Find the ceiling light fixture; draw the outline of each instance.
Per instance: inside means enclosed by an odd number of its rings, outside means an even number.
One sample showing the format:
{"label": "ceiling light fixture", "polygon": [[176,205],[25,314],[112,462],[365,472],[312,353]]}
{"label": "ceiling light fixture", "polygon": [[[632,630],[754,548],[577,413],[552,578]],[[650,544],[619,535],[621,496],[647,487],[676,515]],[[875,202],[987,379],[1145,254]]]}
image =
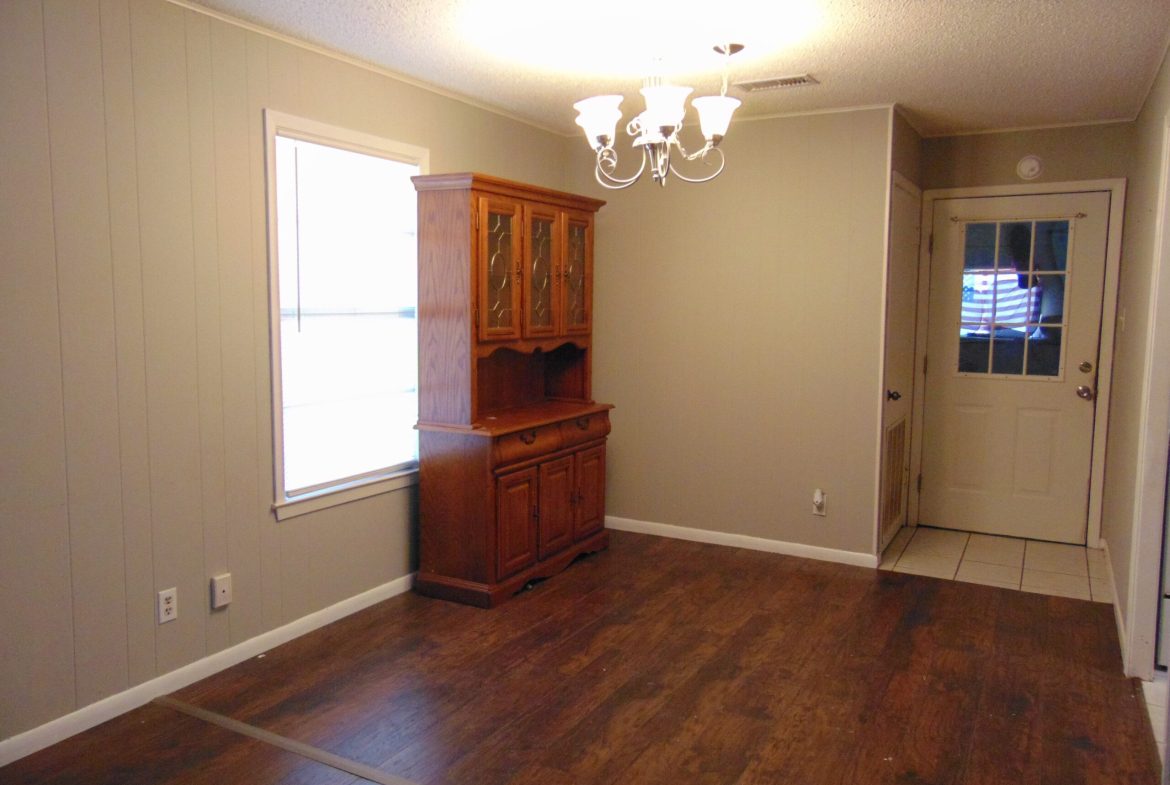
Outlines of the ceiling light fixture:
{"label": "ceiling light fixture", "polygon": [[[661,76],[648,77],[640,91],[645,101],[645,110],[626,125],[626,132],[634,139],[633,146],[642,150],[642,164],[634,175],[624,178],[616,175],[618,155],[614,148],[617,122],[622,118],[620,105],[624,97],[617,95],[601,95],[575,102],[574,107],[579,113],[576,122],[584,131],[588,142],[596,153],[595,176],[599,183],[608,189],[622,189],[633,185],[649,167],[654,182],[665,187],[667,176],[672,173],[686,182],[699,183],[712,180],[724,170],[725,158],[718,146],[726,133],[732,115],[742,102],[726,95],[728,83],[726,63],[730,57],[743,49],[743,45],[731,43],[713,48],[726,59],[720,95],[695,98],[691,102],[699,116],[701,132],[705,141],[703,148],[688,154],[678,137],[686,110],[685,101],[694,88],[664,83]],[[699,160],[714,166],[717,153],[717,170],[709,175],[694,178],[683,175],[671,163],[672,147],[687,161]]]}

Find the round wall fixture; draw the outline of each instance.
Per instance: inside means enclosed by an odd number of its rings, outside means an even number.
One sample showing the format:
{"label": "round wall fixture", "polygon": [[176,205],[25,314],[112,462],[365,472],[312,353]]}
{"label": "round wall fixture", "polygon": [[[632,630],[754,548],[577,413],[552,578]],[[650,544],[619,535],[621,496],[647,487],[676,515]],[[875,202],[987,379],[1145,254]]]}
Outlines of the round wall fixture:
{"label": "round wall fixture", "polygon": [[1039,157],[1034,155],[1027,155],[1020,159],[1016,168],[1017,175],[1022,179],[1027,180],[1032,180],[1038,177],[1042,170],[1042,163]]}

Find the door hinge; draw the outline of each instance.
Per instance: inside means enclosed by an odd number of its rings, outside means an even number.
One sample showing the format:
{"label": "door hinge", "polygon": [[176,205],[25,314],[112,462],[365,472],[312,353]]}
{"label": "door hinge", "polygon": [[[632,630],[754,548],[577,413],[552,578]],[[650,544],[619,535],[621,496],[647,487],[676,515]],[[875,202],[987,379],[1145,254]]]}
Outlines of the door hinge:
{"label": "door hinge", "polygon": [[919,473],[917,476],[916,486],[917,484],[917,492],[921,494],[923,483],[923,474]]}

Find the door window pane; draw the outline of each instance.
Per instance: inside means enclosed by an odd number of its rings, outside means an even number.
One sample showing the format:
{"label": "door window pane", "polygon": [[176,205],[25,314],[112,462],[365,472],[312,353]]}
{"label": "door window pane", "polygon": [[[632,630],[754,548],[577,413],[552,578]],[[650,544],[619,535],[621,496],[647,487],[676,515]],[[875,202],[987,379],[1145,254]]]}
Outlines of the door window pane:
{"label": "door window pane", "polygon": [[966,230],[964,262],[964,270],[993,270],[996,248],[997,224],[993,223],[972,223],[967,225]]}
{"label": "door window pane", "polygon": [[1013,222],[1000,224],[999,235],[997,271],[1002,272],[1022,271],[1027,272],[1030,266],[1031,250],[1032,223]]}
{"label": "door window pane", "polygon": [[1069,221],[1044,221],[1036,223],[1036,238],[1033,267],[1036,272],[1066,272],[1067,259],[1069,228]]}
{"label": "door window pane", "polygon": [[1028,337],[1028,358],[1026,374],[1030,376],[1058,376],[1060,372],[1060,363],[1063,328],[1046,325],[1039,325]]}

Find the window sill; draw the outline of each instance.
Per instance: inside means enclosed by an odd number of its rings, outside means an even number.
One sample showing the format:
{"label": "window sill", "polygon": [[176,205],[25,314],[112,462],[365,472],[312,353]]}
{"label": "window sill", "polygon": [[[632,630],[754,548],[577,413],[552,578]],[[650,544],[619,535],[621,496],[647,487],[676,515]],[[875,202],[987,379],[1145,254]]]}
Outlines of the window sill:
{"label": "window sill", "polygon": [[273,510],[278,521],[307,514],[354,501],[398,490],[418,484],[418,468],[414,467],[394,474],[322,490],[307,494],[273,505]]}

